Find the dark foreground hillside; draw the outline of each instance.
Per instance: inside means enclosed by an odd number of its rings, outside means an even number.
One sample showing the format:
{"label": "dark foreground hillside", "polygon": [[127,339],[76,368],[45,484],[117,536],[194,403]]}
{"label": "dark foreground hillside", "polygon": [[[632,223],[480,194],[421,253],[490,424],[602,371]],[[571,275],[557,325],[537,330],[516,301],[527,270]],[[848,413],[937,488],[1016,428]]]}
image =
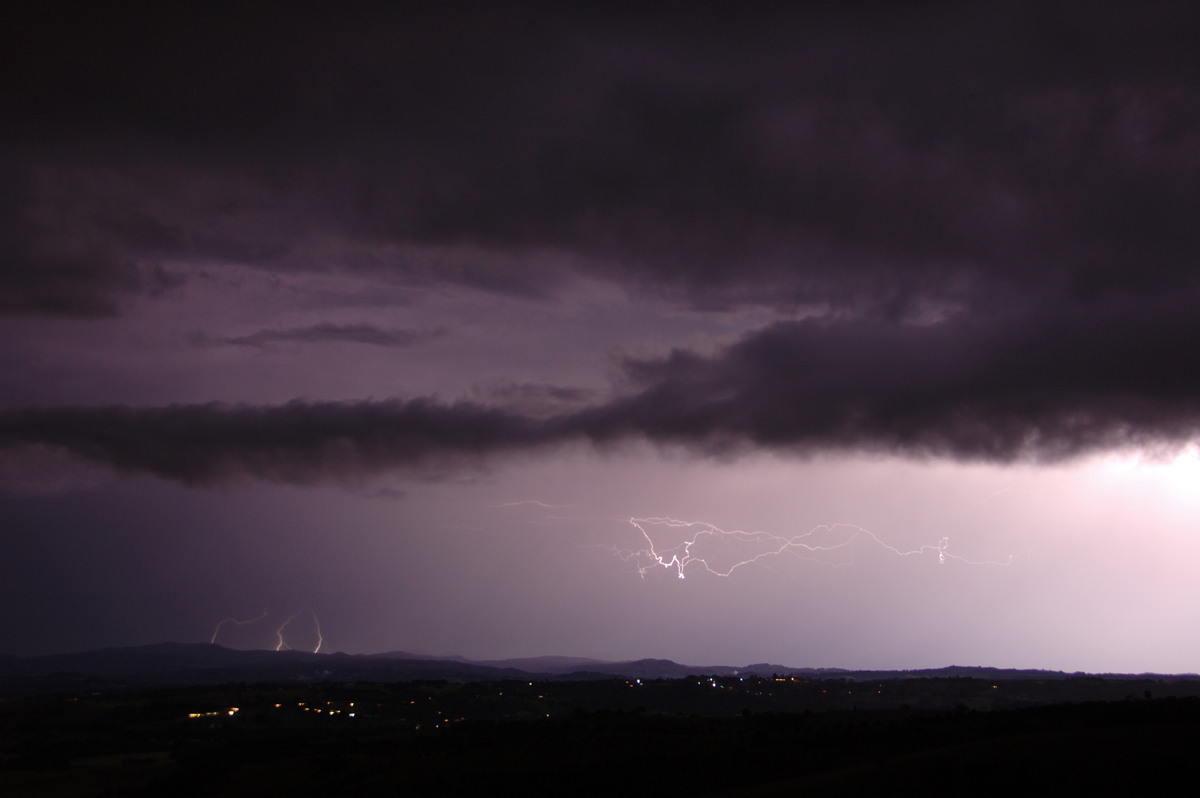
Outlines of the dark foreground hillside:
{"label": "dark foreground hillside", "polygon": [[44,697],[0,704],[0,795],[13,796],[562,794],[567,795],[861,795],[865,794],[992,795],[1104,792],[1155,794],[1196,782],[1200,737],[1200,698],[1154,696],[1146,692],[1114,701],[1084,701],[998,710],[972,709],[964,702],[937,709],[933,699],[985,694],[1009,687],[961,679],[927,680],[919,704],[872,708],[869,702],[831,705],[827,710],[773,711],[848,687],[844,682],[694,679],[644,683],[622,680],[579,682],[416,682],[393,684],[247,685]]}

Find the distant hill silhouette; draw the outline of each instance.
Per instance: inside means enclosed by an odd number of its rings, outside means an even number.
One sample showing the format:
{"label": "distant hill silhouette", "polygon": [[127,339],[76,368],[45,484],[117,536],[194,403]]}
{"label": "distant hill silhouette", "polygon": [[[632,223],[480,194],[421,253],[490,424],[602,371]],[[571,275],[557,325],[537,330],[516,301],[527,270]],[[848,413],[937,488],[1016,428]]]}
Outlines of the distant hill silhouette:
{"label": "distant hill silhouette", "polygon": [[[618,662],[567,656],[549,656],[475,662],[459,656],[436,657],[399,651],[368,655],[262,650],[236,650],[209,643],[163,643],[150,645],[40,656],[0,658],[0,696],[9,697],[57,692],[238,683],[391,682],[423,680],[486,681],[537,679],[578,680],[620,677],[630,679],[678,679],[692,675],[728,677],[775,676],[855,682],[877,680],[968,678],[986,680],[1058,680],[1086,676],[1056,671],[957,666],[931,669],[893,671],[799,668],[763,663],[743,667],[686,665],[663,659],[643,659]],[[1148,678],[1154,675],[1103,674],[1109,680]],[[1198,678],[1191,674],[1166,678]]]}

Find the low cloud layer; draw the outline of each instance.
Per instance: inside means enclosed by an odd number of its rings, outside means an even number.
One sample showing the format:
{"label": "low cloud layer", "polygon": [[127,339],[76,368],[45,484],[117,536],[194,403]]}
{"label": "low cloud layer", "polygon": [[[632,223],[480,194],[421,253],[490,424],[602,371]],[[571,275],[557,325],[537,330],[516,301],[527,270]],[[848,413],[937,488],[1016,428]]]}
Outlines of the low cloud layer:
{"label": "low cloud layer", "polygon": [[493,452],[530,447],[548,438],[547,429],[526,419],[466,403],[444,406],[420,399],[406,402],[312,403],[295,402],[271,407],[230,406],[215,404],[170,406],[157,408],[105,407],[56,407],[0,411],[0,443],[14,447],[43,444],[64,448],[79,457],[128,473],[147,473],[192,485],[222,484],[249,478],[301,484],[323,481],[351,481],[388,470],[417,469],[429,472]]}
{"label": "low cloud layer", "polygon": [[663,360],[629,363],[630,375],[642,387],[636,394],[589,412],[584,426],[595,437],[629,435],[718,449],[754,446],[814,453],[827,450],[851,450],[999,462],[1022,460],[1054,461],[1108,448],[1181,442],[1200,435],[1200,381],[1188,362],[1200,339],[1191,311],[1182,304],[1155,317],[1145,318],[1137,307],[1092,308],[1087,315],[962,317],[934,326],[905,326],[881,322],[829,324],[813,321],[772,325],[709,359],[680,351]]}
{"label": "low cloud layer", "polygon": [[[579,392],[564,390],[562,410],[532,414],[473,403],[445,404],[430,400],[303,403],[253,407],[212,404],[162,407],[47,407],[0,410],[0,446],[50,445],[113,468],[199,485],[251,479],[299,483],[355,480],[385,471],[437,476],[479,464],[497,455],[585,440],[603,446],[641,440],[727,455],[752,447],[807,455],[836,450],[994,462],[1057,461],[1105,449],[1179,445],[1200,435],[1200,380],[1189,359],[1200,347],[1200,333],[1185,302],[1146,318],[1135,304],[1093,308],[1087,318],[1027,313],[993,317],[960,317],[931,326],[813,321],[775,323],[710,357],[679,350],[662,359],[626,361],[627,391],[605,402],[578,409]],[[545,387],[538,392],[544,406],[558,394]]]}

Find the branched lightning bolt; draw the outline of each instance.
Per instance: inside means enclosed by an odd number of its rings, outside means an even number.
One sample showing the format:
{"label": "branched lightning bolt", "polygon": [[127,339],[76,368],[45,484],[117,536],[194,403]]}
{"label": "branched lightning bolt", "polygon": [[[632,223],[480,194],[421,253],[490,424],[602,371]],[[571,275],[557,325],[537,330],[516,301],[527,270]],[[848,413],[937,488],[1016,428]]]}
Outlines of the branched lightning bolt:
{"label": "branched lightning bolt", "polygon": [[[284,641],[284,630],[296,619],[309,608],[303,607],[286,618],[275,630],[277,641],[274,651],[280,651],[293,648]],[[209,643],[215,643],[221,630],[226,624],[247,625],[255,623],[262,620],[268,616],[269,610],[265,609],[261,614],[253,618],[242,620],[230,617],[223,620],[216,625]],[[314,610],[308,610],[312,617],[316,635],[316,645],[312,653],[318,653],[324,645],[324,640],[319,620]]]}
{"label": "branched lightning bolt", "polygon": [[[292,646],[286,644],[283,633],[286,628],[298,617],[306,611],[307,607],[303,607],[284,620],[276,630],[277,643],[274,651],[281,651],[286,648],[291,650]],[[317,641],[312,653],[318,653],[323,646],[324,642],[319,620],[314,610],[309,610],[309,613],[312,617],[317,637]]]}
{"label": "branched lightning bolt", "polygon": [[277,643],[274,651],[281,651],[286,647],[290,649],[291,647],[286,645],[283,635],[284,629],[298,616],[303,612],[303,608],[284,620],[282,624],[276,629]]}
{"label": "branched lightning bolt", "polygon": [[239,626],[252,624],[265,618],[268,614],[268,610],[264,609],[263,613],[253,618],[244,620],[239,620],[231,617],[223,620],[217,624],[210,639],[210,643],[215,643],[221,628],[227,624],[231,623]]}
{"label": "branched lightning bolt", "polygon": [[[820,561],[821,554],[849,547],[855,539],[864,536],[885,550],[902,557],[936,554],[940,565],[950,560],[973,566],[1003,566],[1012,564],[1012,556],[1005,561],[975,561],[949,552],[949,538],[944,536],[935,544],[927,544],[911,550],[901,549],[888,543],[866,528],[852,524],[824,524],[816,526],[804,533],[788,537],[762,531],[726,530],[705,522],[694,522],[665,517],[629,518],[629,523],[639,531],[646,543],[645,548],[634,550],[619,550],[618,556],[634,564],[639,575],[645,578],[647,573],[658,567],[673,570],[679,579],[685,579],[688,567],[696,566],[716,576],[727,577],[740,567],[786,554]],[[738,560],[728,567],[717,567],[710,562],[711,556],[703,556],[693,550],[708,540],[720,540],[760,547],[760,551],[750,557]],[[687,535],[681,541],[670,546],[656,542],[649,529],[656,527],[687,531]]]}

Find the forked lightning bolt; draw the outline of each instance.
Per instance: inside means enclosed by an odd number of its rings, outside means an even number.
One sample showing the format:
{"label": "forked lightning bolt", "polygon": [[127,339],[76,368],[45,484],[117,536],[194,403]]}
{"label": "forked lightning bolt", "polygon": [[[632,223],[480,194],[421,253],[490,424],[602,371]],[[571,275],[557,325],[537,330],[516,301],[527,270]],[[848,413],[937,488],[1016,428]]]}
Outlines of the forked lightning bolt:
{"label": "forked lightning bolt", "polygon": [[275,651],[282,651],[285,647],[292,648],[286,644],[284,640],[283,632],[287,627],[303,610],[303,608],[285,619],[281,625],[277,627],[276,631],[277,641]]}
{"label": "forked lightning bolt", "polygon": [[[618,555],[635,565],[640,577],[657,568],[673,570],[679,579],[685,579],[688,568],[699,568],[716,576],[727,577],[741,567],[784,555],[791,555],[823,562],[822,556],[831,552],[847,548],[858,538],[865,537],[884,550],[901,557],[936,554],[939,563],[944,565],[949,560],[973,566],[991,565],[1003,566],[1012,564],[1012,556],[1005,561],[975,561],[949,552],[949,537],[942,537],[937,543],[906,550],[891,545],[866,528],[851,524],[818,525],[803,533],[788,537],[761,531],[725,530],[711,524],[664,517],[629,518],[629,523],[639,531],[646,544],[643,549],[618,551]],[[758,549],[753,555],[739,559],[733,558],[731,565],[714,565],[714,555],[701,553],[705,545],[723,543]],[[673,542],[663,542],[662,538],[672,534],[677,535]]]}
{"label": "forked lightning bolt", "polygon": [[[209,642],[215,644],[221,629],[228,624],[243,626],[253,624],[266,618],[269,613],[267,608],[260,615],[253,618],[242,620],[230,617],[219,622],[215,628]],[[279,651],[292,648],[284,640],[284,630],[308,608],[302,608],[289,616],[275,629],[276,642],[274,650]],[[313,621],[316,637],[316,643],[313,653],[318,653],[324,645],[324,640],[319,620],[314,610],[309,610]]]}
{"label": "forked lightning bolt", "polygon": [[[277,641],[275,651],[281,651],[286,648],[291,650],[292,646],[286,644],[283,633],[286,628],[299,616],[304,612],[305,608],[302,608],[287,618],[277,627],[276,632]],[[317,642],[312,653],[318,653],[323,645],[323,639],[319,621],[314,611],[310,610],[317,636]]]}
{"label": "forked lightning bolt", "polygon": [[231,623],[239,626],[252,624],[265,618],[268,614],[268,610],[264,609],[263,613],[253,618],[244,620],[239,620],[231,617],[223,620],[217,624],[209,642],[215,644],[219,633],[222,627]]}

